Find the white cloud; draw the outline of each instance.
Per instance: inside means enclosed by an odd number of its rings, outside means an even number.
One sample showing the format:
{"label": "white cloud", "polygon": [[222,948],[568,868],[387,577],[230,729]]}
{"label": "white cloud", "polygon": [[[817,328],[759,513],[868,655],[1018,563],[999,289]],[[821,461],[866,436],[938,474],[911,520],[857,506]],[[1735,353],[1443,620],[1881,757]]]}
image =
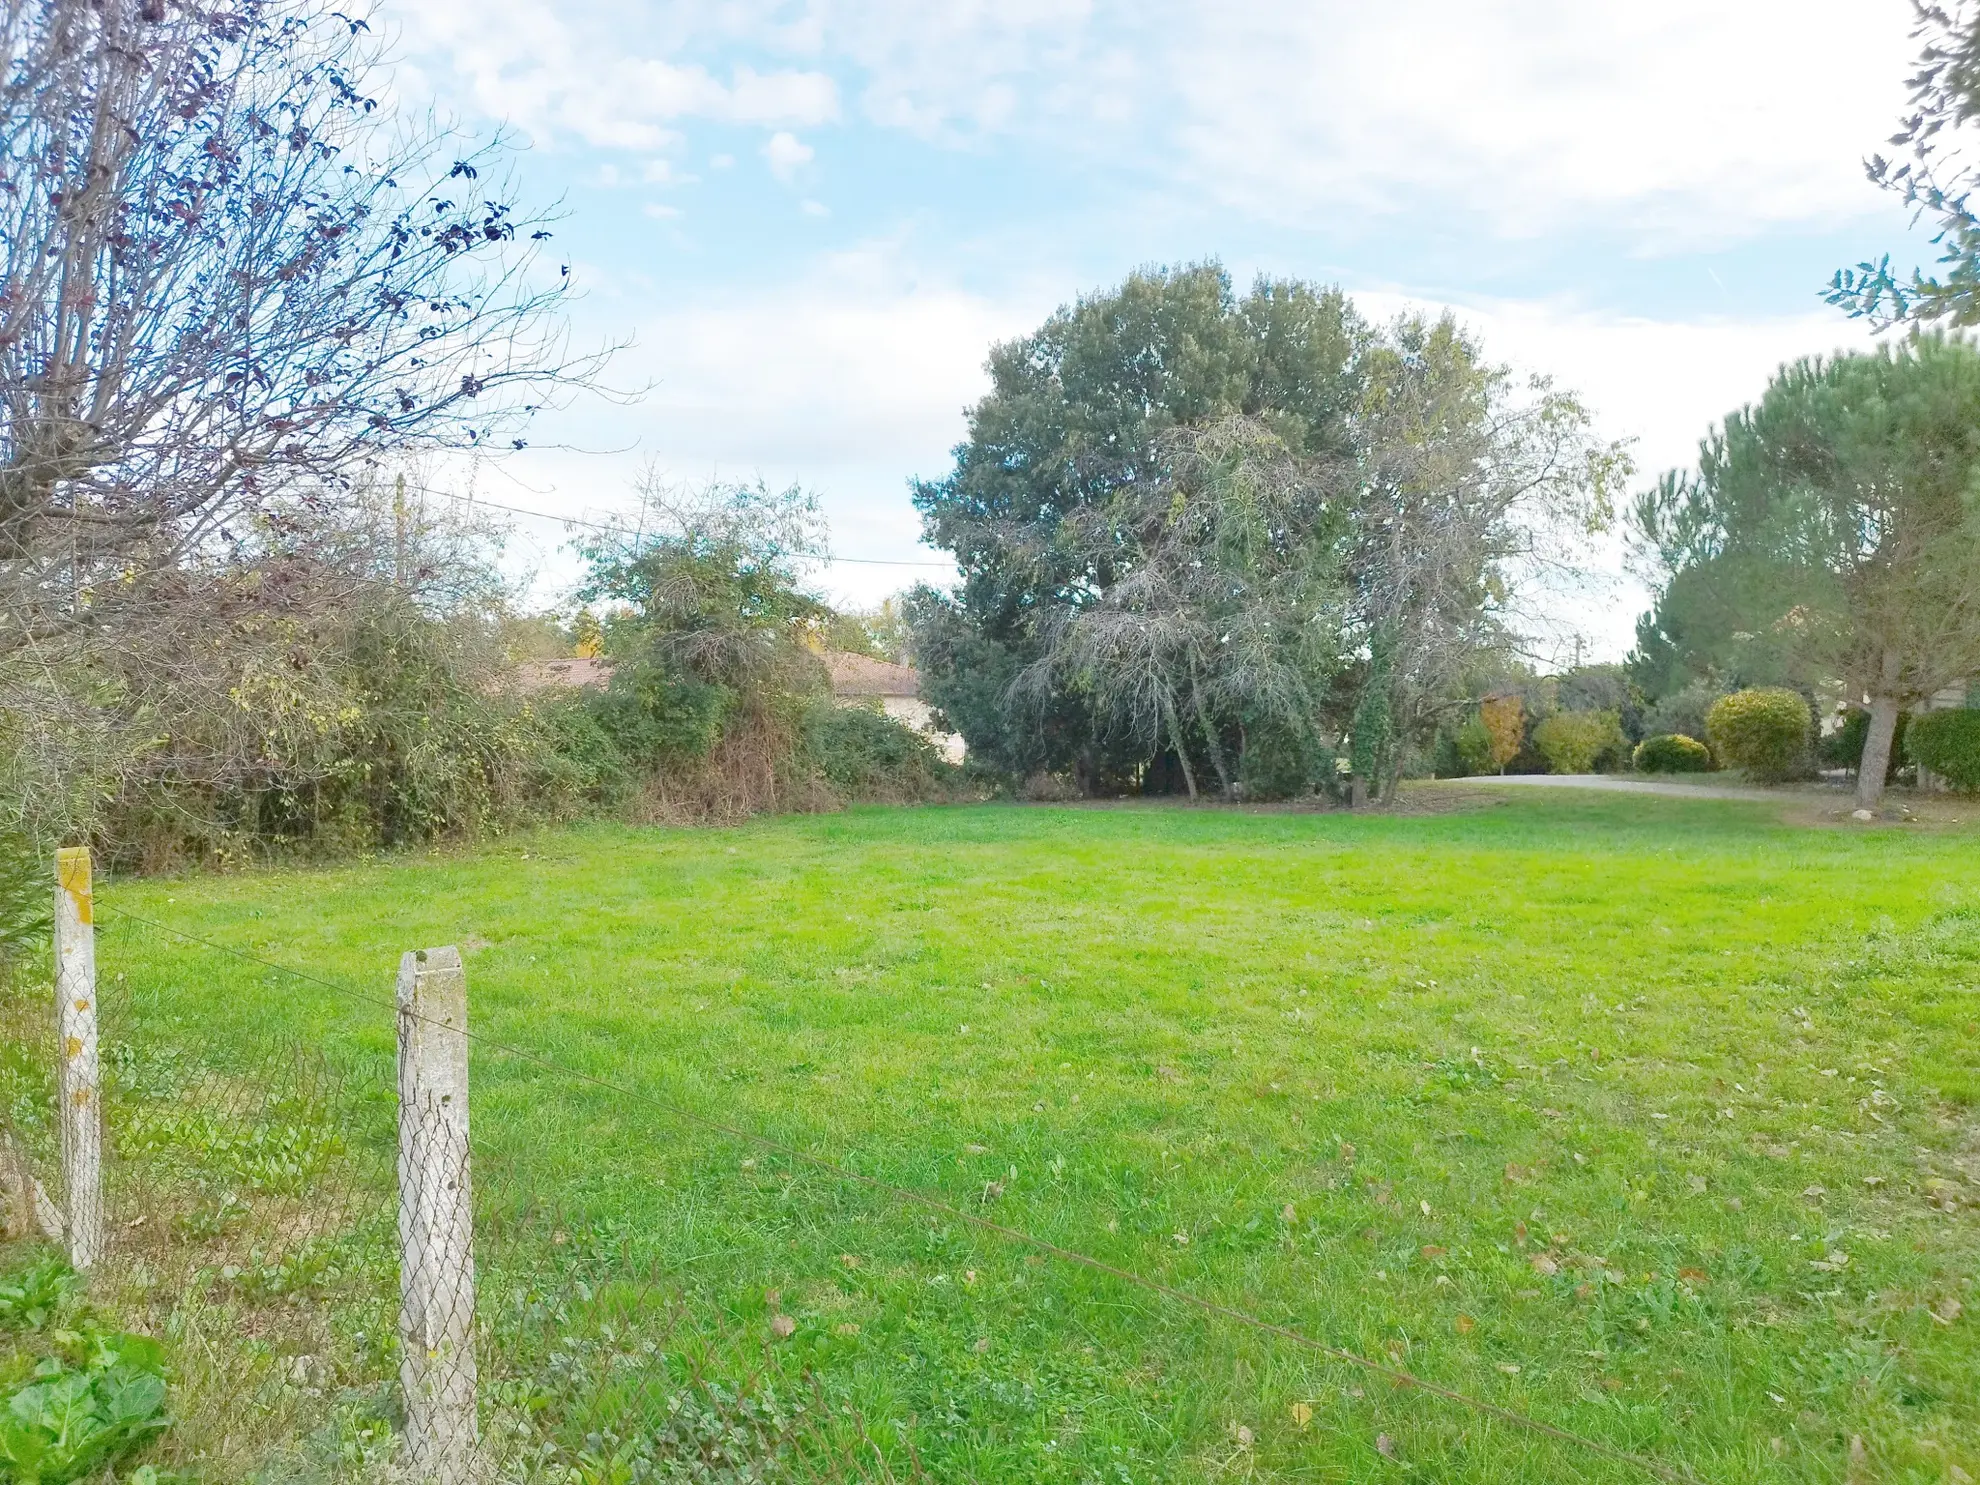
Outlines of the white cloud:
{"label": "white cloud", "polygon": [[1909,8],[1895,0],[1667,0],[1658,6],[1590,4],[1583,0],[1426,0],[1383,6],[1302,6],[1242,0],[1195,14],[1180,39],[1170,73],[1183,100],[1179,136],[1189,171],[1212,192],[1272,216],[1297,219],[1346,210],[1445,216],[1455,209],[1480,214],[1507,236],[1607,223],[1666,244],[1722,239],[1777,223],[1830,221],[1862,211],[1875,200],[1858,162],[1887,135],[1902,106]]}
{"label": "white cloud", "polygon": [[788,131],[777,131],[765,144],[762,151],[771,172],[779,181],[789,184],[794,180],[800,169],[814,159],[814,150]]}
{"label": "white cloud", "polygon": [[389,0],[402,13],[432,76],[447,78],[481,111],[602,147],[650,151],[671,122],[699,118],[783,129],[814,128],[839,118],[842,90],[876,123],[942,141],[1011,134],[1104,163],[1127,163],[1265,217],[1301,224],[1353,214],[1476,215],[1496,233],[1515,237],[1590,225],[1614,227],[1650,248],[1740,238],[1782,223],[1832,222],[1872,207],[1858,160],[1882,142],[1900,111],[1911,46],[1904,0],[1670,0],[1650,6],[1567,0],[1228,0],[1211,7],[1189,0],[739,0],[715,7],[686,0],[597,0],[580,8],[539,0]]}
{"label": "white cloud", "polygon": [[693,118],[745,124],[814,126],[839,116],[838,84],[822,71],[796,69],[760,70],[746,63],[729,69],[726,81],[707,65],[672,59],[684,34],[677,29],[670,44],[664,14],[653,17],[637,6],[603,4],[579,10],[541,0],[423,0],[419,5],[387,2],[388,12],[404,23],[415,50],[428,58],[424,71],[448,103],[515,124],[552,140],[567,136],[593,147],[653,152],[679,138],[668,123]]}
{"label": "white cloud", "polygon": [[691,174],[683,173],[677,165],[665,158],[657,158],[647,162],[642,171],[642,180],[644,184],[662,186],[685,186],[697,183],[699,178]]}

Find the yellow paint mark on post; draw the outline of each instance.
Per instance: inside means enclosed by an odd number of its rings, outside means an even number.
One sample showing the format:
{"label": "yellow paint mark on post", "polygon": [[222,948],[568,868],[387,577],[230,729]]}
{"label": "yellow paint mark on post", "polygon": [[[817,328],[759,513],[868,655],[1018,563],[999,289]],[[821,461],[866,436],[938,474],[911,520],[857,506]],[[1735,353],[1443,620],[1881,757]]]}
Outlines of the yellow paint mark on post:
{"label": "yellow paint mark on post", "polygon": [[66,1038],[65,1051],[67,1056],[73,1058],[80,1055],[83,1050],[83,1044],[80,1038],[73,1036]]}
{"label": "yellow paint mark on post", "polygon": [[90,851],[87,846],[61,848],[57,853],[57,873],[59,887],[69,894],[76,907],[80,922],[87,925],[93,923],[93,889]]}

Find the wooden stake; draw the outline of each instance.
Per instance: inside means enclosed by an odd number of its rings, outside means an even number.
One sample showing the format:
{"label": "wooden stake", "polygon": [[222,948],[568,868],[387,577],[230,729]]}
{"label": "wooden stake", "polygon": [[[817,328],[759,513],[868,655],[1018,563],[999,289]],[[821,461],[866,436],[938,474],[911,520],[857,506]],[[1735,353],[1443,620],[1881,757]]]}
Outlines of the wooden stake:
{"label": "wooden stake", "polygon": [[473,1474],[478,1443],[472,1200],[469,1142],[465,975],[458,950],[445,947],[404,954],[398,980],[399,1153],[402,1381],[406,1411],[406,1461],[415,1480],[440,1485],[465,1485]]}
{"label": "wooden stake", "polygon": [[59,1054],[60,1147],[66,1215],[64,1225],[70,1263],[78,1271],[87,1271],[102,1254],[104,1231],[102,1191],[102,1135],[91,860],[88,846],[58,850],[56,861],[55,928],[55,984]]}

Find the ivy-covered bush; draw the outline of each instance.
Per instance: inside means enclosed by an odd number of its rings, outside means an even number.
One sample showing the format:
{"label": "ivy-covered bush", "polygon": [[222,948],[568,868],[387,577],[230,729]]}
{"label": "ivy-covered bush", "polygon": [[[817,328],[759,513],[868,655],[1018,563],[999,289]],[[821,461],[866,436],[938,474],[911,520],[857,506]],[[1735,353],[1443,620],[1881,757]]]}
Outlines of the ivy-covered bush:
{"label": "ivy-covered bush", "polygon": [[1559,712],[1544,719],[1534,729],[1532,741],[1546,761],[1550,772],[1557,774],[1581,774],[1593,771],[1599,759],[1617,756],[1625,745],[1618,715],[1611,711],[1594,712]]}
{"label": "ivy-covered bush", "polygon": [[935,792],[947,766],[936,747],[923,733],[875,708],[837,705],[822,699],[805,710],[802,726],[802,747],[809,762],[837,793],[846,798],[924,798]]}
{"label": "ivy-covered bush", "polygon": [[1980,709],[1962,708],[1921,713],[1913,717],[1905,738],[1906,757],[1945,778],[1954,788],[1967,792],[1980,791]]}
{"label": "ivy-covered bush", "polygon": [[1713,754],[1721,766],[1742,768],[1757,782],[1779,782],[1794,776],[1806,766],[1812,714],[1804,698],[1798,692],[1778,686],[1745,689],[1717,701],[1707,714],[1707,735]]}
{"label": "ivy-covered bush", "polygon": [[1249,801],[1281,801],[1307,798],[1330,784],[1334,773],[1334,753],[1308,729],[1297,729],[1267,720],[1246,727],[1238,769],[1238,781],[1242,797]]}
{"label": "ivy-covered bush", "polygon": [[1707,771],[1711,766],[1711,752],[1704,743],[1684,734],[1665,734],[1647,738],[1635,748],[1633,757],[1634,767],[1641,773],[1686,773]]}

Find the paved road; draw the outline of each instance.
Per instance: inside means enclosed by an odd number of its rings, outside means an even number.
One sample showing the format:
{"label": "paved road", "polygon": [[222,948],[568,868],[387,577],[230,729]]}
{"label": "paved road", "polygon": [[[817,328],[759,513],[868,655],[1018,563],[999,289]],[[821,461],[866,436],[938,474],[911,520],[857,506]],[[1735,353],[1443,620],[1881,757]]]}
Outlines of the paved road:
{"label": "paved road", "polygon": [[1572,788],[1684,798],[1708,798],[1780,803],[1798,799],[1846,802],[1850,797],[1840,790],[1812,787],[1768,789],[1628,779],[1602,775],[1491,775],[1444,781],[1452,784],[1554,788]]}

